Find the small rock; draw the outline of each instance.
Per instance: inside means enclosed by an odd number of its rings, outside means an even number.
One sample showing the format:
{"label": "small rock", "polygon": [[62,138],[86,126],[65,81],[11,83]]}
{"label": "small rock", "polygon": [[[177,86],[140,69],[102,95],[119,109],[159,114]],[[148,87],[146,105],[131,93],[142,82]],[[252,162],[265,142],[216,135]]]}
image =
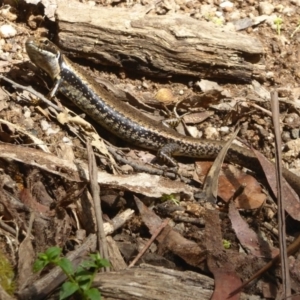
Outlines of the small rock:
{"label": "small rock", "polygon": [[28,130],[33,129],[34,127],[34,121],[30,118],[26,119],[25,119],[22,121],[22,125]]}
{"label": "small rock", "polygon": [[174,1],[170,0],[163,0],[161,4],[163,7],[169,11],[171,10],[175,10],[176,8],[176,3]]}
{"label": "small rock", "polygon": [[[190,9],[193,9],[194,8],[194,4],[193,1],[189,1],[186,3],[186,7]],[[178,2],[177,3],[178,5]]]}
{"label": "small rock", "polygon": [[297,88],[293,88],[292,91],[292,96],[293,100],[298,100],[300,96],[300,89],[298,86]]}
{"label": "small rock", "polygon": [[241,16],[240,11],[237,10],[233,12],[228,16],[229,21],[230,20],[231,21],[235,21],[241,19]]}
{"label": "small rock", "polygon": [[245,18],[243,19],[238,20],[234,22],[233,22],[235,26],[236,31],[242,30],[252,26],[253,24],[252,20],[249,18]]}
{"label": "small rock", "polygon": [[219,5],[223,10],[228,11],[227,9],[232,9],[234,5],[233,4],[233,3],[229,1],[225,1],[223,2]]}
{"label": "small rock", "polygon": [[300,6],[300,0],[291,0],[291,3],[297,6]]}
{"label": "small rock", "polygon": [[221,91],[223,90],[221,86],[218,85],[218,83],[213,81],[207,80],[202,79],[200,82],[198,82],[200,88],[203,92],[207,92],[211,90],[216,90]]}
{"label": "small rock", "polygon": [[66,144],[73,145],[72,140],[68,137],[63,137],[62,140],[62,142]]}
{"label": "small rock", "polygon": [[283,98],[290,97],[292,92],[291,90],[292,89],[288,87],[286,88],[280,88],[276,91],[278,92],[278,97]]}
{"label": "small rock", "polygon": [[275,6],[275,10],[280,13],[282,13],[283,9],[284,9],[284,5],[280,4],[279,4]]}
{"label": "small rock", "polygon": [[300,120],[300,118],[298,114],[296,113],[291,113],[287,115],[286,115],[284,119],[284,123],[289,126],[291,127],[298,126],[299,126]]}
{"label": "small rock", "polygon": [[223,11],[226,12],[232,12],[233,11],[233,7],[227,6],[223,8]]}
{"label": "small rock", "polygon": [[201,15],[205,17],[212,16],[214,15],[216,9],[212,7],[213,6],[207,4],[203,4],[202,6],[201,4],[200,11]]}
{"label": "small rock", "polygon": [[226,32],[232,32],[230,31],[235,32],[236,30],[235,25],[233,23],[229,22],[223,27],[223,30]]}
{"label": "small rock", "polygon": [[291,130],[291,136],[294,140],[295,139],[299,138],[299,128],[295,128]]}
{"label": "small rock", "polygon": [[270,4],[272,3],[266,2],[260,2],[258,8],[260,15],[271,15],[274,11],[274,5]]}
{"label": "small rock", "polygon": [[221,11],[216,11],[215,14],[216,17],[219,18],[223,18],[224,16],[223,17],[223,12]]}
{"label": "small rock", "polygon": [[253,80],[252,83],[253,88],[256,94],[263,99],[268,100],[270,99],[270,92],[263,86],[257,81],[255,80]]}
{"label": "small rock", "polygon": [[284,7],[282,11],[282,15],[283,14],[287,16],[291,16],[295,14],[296,12],[296,10],[292,7]]}
{"label": "small rock", "polygon": [[146,89],[150,88],[149,87],[146,81],[143,81],[142,83],[142,87]]}
{"label": "small rock", "polygon": [[294,158],[299,156],[300,148],[300,139],[295,139],[297,140],[292,140],[286,143],[286,146],[289,151],[285,153],[284,152],[284,157],[287,158],[293,157]]}
{"label": "small rock", "polygon": [[162,102],[167,105],[172,103],[173,101],[174,103],[174,98],[173,94],[171,90],[167,88],[163,88],[159,89],[155,97],[155,99],[161,102]]}
{"label": "small rock", "polygon": [[13,47],[14,46],[10,43],[7,43],[2,46],[2,50],[5,52],[11,52],[11,51]]}
{"label": "small rock", "polygon": [[291,135],[289,131],[283,131],[281,137],[282,137],[282,141],[286,143],[287,142],[291,140]]}
{"label": "small rock", "polygon": [[271,137],[268,131],[262,126],[258,124],[255,124],[255,129],[256,127],[258,131],[263,138],[264,136],[264,138],[269,140]]}
{"label": "small rock", "polygon": [[223,134],[228,134],[229,132],[229,127],[227,126],[224,126],[220,127],[219,131]]}
{"label": "small rock", "polygon": [[253,25],[257,25],[261,23],[266,21],[268,18],[268,16],[266,15],[262,15],[255,17],[253,15]]}
{"label": "small rock", "polygon": [[219,137],[219,133],[216,128],[209,126],[205,128],[203,134],[204,138],[214,140],[218,138]]}
{"label": "small rock", "polygon": [[198,139],[202,137],[203,135],[203,133],[199,131],[197,127],[195,126],[186,126],[186,128],[190,135],[195,138],[199,138]]}
{"label": "small rock", "polygon": [[4,38],[8,38],[13,37],[17,34],[17,30],[11,25],[9,24],[5,24],[0,27],[0,36]]}
{"label": "small rock", "polygon": [[50,127],[51,129],[51,125],[45,120],[41,120],[40,124],[43,131],[45,131],[49,129]]}
{"label": "small rock", "polygon": [[0,15],[4,17],[6,19],[12,22],[16,20],[17,19],[17,15],[14,8],[7,4],[8,5],[4,5],[0,10]]}
{"label": "small rock", "polygon": [[24,110],[24,113],[23,114],[25,118],[30,118],[31,116],[31,110],[27,107],[25,106],[23,110]]}
{"label": "small rock", "polygon": [[200,20],[202,19],[202,15],[199,13],[195,13],[195,14],[191,16],[194,18]]}
{"label": "small rock", "polygon": [[28,26],[32,29],[36,29],[39,28],[39,27],[44,20],[44,16],[40,15],[31,15],[28,19],[27,24],[28,22]]}
{"label": "small rock", "polygon": [[128,165],[125,165],[121,166],[122,171],[126,174],[130,174],[133,173],[134,170],[133,170],[132,166]]}

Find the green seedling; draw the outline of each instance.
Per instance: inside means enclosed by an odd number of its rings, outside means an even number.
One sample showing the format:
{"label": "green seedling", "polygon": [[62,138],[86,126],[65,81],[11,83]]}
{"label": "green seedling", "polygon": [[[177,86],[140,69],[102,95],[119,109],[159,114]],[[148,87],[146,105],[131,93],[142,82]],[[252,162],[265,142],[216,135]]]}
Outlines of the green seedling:
{"label": "green seedling", "polygon": [[296,33],[297,32],[299,31],[300,27],[300,20],[299,20],[296,28],[293,32],[290,37],[293,38],[293,37]]}
{"label": "green seedling", "polygon": [[174,194],[168,194],[170,195],[164,194],[161,198],[161,200],[162,202],[171,201],[176,205],[179,206],[180,202],[181,201],[177,200]]}
{"label": "green seedling", "polygon": [[224,22],[223,19],[216,17],[215,16],[212,20],[212,22],[218,26],[222,26]]}
{"label": "green seedling", "polygon": [[274,19],[274,23],[276,26],[276,30],[278,35],[282,34],[281,33],[281,26],[283,22],[283,19],[279,16]]}
{"label": "green seedling", "polygon": [[101,295],[98,289],[94,288],[91,288],[92,283],[96,274],[101,268],[106,267],[110,265],[108,261],[100,257],[99,253],[94,254],[90,254],[90,259],[83,261],[75,270],[70,260],[62,256],[62,249],[58,247],[52,247],[47,249],[45,253],[40,253],[37,260],[35,261],[33,269],[36,272],[40,271],[45,268],[48,264],[53,264],[61,268],[68,280],[62,285],[60,292],[59,299],[61,300],[65,299],[69,297],[75,293],[80,293],[81,299],[88,300],[97,300],[101,299]]}
{"label": "green seedling", "polygon": [[205,19],[212,22],[217,25],[220,26],[222,26],[224,22],[224,20],[222,18],[216,17],[213,13],[209,13],[205,15]]}
{"label": "green seedling", "polygon": [[231,246],[231,242],[227,240],[224,239],[222,240],[223,246],[225,249],[229,249]]}

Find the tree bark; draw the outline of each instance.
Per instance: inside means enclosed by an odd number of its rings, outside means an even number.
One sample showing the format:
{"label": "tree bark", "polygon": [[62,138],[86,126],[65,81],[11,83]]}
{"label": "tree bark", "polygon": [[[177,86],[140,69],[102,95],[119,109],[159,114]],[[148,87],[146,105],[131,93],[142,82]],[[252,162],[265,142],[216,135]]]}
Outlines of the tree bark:
{"label": "tree bark", "polygon": [[92,7],[87,4],[71,1],[59,0],[56,15],[59,32],[58,37],[59,46],[74,56],[87,58],[101,64],[112,65],[136,71],[146,75],[168,78],[176,76],[182,76],[202,78],[216,78],[234,81],[247,82],[254,76],[263,76],[264,65],[260,63],[263,52],[263,47],[258,39],[245,34],[230,31],[225,31],[211,22],[199,21],[185,15],[174,14],[161,16],[147,15],[144,11],[133,9],[102,7]]}
{"label": "tree bark", "polygon": [[213,291],[213,279],[206,276],[189,271],[184,272],[143,264],[138,267],[128,269],[117,272],[103,273],[98,273],[95,278],[92,286],[99,288],[104,299],[107,300],[116,299],[121,300],[138,300],[142,299],[146,300],[182,300],[209,299]]}

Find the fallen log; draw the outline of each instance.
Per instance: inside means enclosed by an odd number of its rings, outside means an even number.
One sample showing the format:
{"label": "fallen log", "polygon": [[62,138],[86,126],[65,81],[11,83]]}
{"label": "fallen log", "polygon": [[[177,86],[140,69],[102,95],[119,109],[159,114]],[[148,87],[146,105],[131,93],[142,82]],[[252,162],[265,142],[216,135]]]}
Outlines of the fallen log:
{"label": "fallen log", "polygon": [[215,78],[243,82],[247,82],[254,76],[262,76],[264,65],[259,62],[264,52],[263,47],[259,40],[246,34],[229,31],[225,31],[211,22],[199,21],[185,15],[174,14],[161,16],[147,15],[140,10],[114,7],[93,7],[73,0],[69,1],[59,0],[56,16],[59,31],[58,36],[58,42],[61,48],[65,49],[72,56],[87,58],[101,64],[111,65],[139,72],[147,76],[170,78],[176,76],[183,76],[201,78]]}
{"label": "fallen log", "polygon": [[99,288],[104,299],[141,300],[139,299],[156,300],[179,300],[210,299],[214,286],[214,280],[206,276],[190,271],[185,271],[185,272],[143,264],[138,267],[128,269],[116,272],[102,273],[97,274],[93,283],[93,286]]}

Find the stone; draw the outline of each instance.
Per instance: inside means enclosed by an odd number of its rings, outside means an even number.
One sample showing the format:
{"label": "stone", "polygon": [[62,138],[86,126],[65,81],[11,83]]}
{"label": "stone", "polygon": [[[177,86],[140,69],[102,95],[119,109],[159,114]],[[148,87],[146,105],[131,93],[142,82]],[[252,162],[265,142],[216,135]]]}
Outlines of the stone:
{"label": "stone", "polygon": [[260,15],[271,15],[274,11],[274,5],[270,4],[272,3],[266,2],[262,1],[264,2],[260,2],[258,8]]}

